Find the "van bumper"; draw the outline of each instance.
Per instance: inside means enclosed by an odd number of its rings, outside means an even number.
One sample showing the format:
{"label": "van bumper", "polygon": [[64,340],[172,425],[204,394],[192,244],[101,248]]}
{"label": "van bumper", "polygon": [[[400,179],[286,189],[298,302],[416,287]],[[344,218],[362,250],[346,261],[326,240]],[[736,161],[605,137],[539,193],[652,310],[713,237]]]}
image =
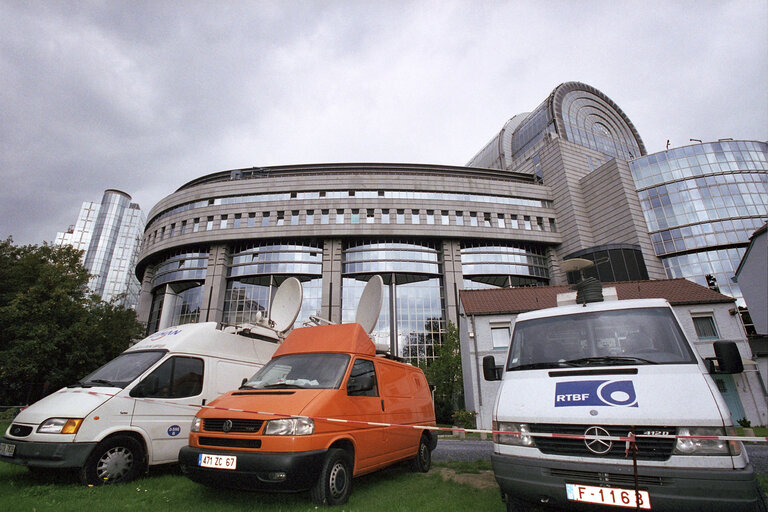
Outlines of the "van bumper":
{"label": "van bumper", "polygon": [[86,460],[96,446],[96,442],[68,442],[64,443],[48,442],[20,441],[3,437],[0,442],[15,446],[13,456],[0,456],[0,461],[24,466],[55,469],[62,468],[78,468],[84,465]]}
{"label": "van bumper", "polygon": [[[759,486],[751,464],[740,470],[673,468],[639,466],[638,471],[639,489],[649,491],[651,510],[666,510],[729,511],[756,510],[761,498]],[[613,464],[597,464],[586,462],[573,462],[544,460],[493,453],[491,458],[492,466],[503,497],[540,503],[545,500],[550,504],[578,510],[581,504],[567,499],[565,485],[569,483],[634,489],[634,475],[632,466]],[[584,509],[594,509],[595,505],[584,504]]]}
{"label": "van bumper", "polygon": [[[223,487],[249,490],[284,491],[288,492],[308,490],[316,483],[327,450],[319,450],[304,452],[266,452],[260,453],[203,449],[186,446],[179,451],[179,462],[182,472],[189,478],[195,482],[214,487]],[[204,468],[199,466],[198,460],[201,453],[218,455],[237,456],[236,470]]]}

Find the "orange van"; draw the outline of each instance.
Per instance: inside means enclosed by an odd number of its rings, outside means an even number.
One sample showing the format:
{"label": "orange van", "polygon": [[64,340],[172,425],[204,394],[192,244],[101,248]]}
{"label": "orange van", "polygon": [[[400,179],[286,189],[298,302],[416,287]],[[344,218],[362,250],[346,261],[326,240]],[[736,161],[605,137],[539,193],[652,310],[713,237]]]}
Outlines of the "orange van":
{"label": "orange van", "polygon": [[333,505],[346,503],[351,490],[352,477],[372,472],[397,462],[410,460],[413,471],[427,472],[430,466],[431,454],[437,443],[436,432],[419,426],[435,426],[434,408],[429,387],[422,371],[414,366],[377,355],[375,346],[360,324],[309,326],[293,330],[276,351],[268,363],[238,390],[223,395],[198,412],[193,422],[188,446],[181,449],[179,459],[183,473],[193,480],[211,486],[258,490],[295,491],[309,490],[314,503]]}

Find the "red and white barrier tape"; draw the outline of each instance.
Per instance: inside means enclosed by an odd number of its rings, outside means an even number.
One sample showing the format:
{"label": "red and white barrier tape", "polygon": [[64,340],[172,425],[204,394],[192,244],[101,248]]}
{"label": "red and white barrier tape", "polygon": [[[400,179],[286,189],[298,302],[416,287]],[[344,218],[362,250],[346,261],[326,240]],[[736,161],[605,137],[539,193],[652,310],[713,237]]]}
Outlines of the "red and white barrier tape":
{"label": "red and white barrier tape", "polygon": [[[284,418],[307,418],[316,421],[382,427],[410,428],[424,430],[504,435],[585,440],[598,440],[622,442],[634,442],[638,439],[654,438],[671,439],[691,439],[754,442],[768,442],[768,437],[742,436],[679,435],[673,434],[634,434],[630,433],[626,436],[608,436],[577,434],[543,433],[458,428],[454,427],[441,427],[426,425],[407,425],[311,416],[305,416],[280,413],[220,407],[208,405],[170,403],[163,400],[147,398],[136,398],[128,396],[123,396],[129,400],[157,403],[167,406],[184,407],[192,407],[198,409],[208,409],[221,411],[254,414]],[[106,396],[113,397],[118,395],[91,391],[66,390],[70,393],[90,394],[96,396]]]}

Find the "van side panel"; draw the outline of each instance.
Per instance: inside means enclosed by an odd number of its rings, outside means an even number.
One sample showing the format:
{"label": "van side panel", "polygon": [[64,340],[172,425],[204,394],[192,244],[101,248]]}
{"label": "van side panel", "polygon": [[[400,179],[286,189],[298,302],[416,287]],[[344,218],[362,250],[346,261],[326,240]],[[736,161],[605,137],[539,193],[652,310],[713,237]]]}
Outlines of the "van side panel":
{"label": "van side panel", "polygon": [[[381,392],[385,410],[383,422],[399,425],[409,425],[430,424],[434,422],[428,388],[425,384],[420,386],[418,376],[420,372],[415,368],[385,360],[377,360],[377,370],[380,374]],[[399,459],[411,456],[415,456],[421,433],[418,429],[395,427],[390,429],[388,450],[392,459]]]}

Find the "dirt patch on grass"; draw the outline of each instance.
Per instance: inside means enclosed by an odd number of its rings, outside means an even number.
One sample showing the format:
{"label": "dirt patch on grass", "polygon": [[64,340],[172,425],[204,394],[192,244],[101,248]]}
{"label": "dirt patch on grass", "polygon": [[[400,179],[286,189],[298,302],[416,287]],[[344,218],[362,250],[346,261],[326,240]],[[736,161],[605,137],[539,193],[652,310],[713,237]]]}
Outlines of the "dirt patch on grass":
{"label": "dirt patch on grass", "polygon": [[488,470],[482,471],[478,473],[457,473],[455,470],[447,468],[436,468],[443,479],[447,481],[453,481],[461,484],[465,484],[482,489],[489,489],[498,487],[492,471]]}

